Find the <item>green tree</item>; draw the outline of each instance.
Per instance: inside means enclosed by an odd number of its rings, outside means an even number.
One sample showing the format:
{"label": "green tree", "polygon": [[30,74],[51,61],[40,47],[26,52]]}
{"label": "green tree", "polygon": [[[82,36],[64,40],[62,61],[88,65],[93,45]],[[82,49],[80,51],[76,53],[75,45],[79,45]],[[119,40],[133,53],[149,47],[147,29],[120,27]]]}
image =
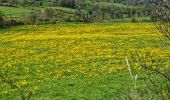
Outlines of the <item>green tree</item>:
{"label": "green tree", "polygon": [[37,15],[35,13],[31,12],[30,13],[26,13],[25,16],[25,23],[28,24],[35,24],[37,17]]}
{"label": "green tree", "polygon": [[2,25],[4,20],[3,16],[5,15],[1,12],[0,13],[0,25]]}
{"label": "green tree", "polygon": [[152,19],[155,23],[156,27],[160,32],[160,33],[164,34],[162,35],[164,36],[169,39],[170,39],[170,9],[169,11],[170,7],[170,1],[166,0],[168,1],[165,0],[164,1],[159,3],[160,4],[154,5],[154,6],[152,14]]}
{"label": "green tree", "polygon": [[53,18],[55,13],[54,9],[50,8],[45,8],[42,12],[43,18],[45,19],[49,19]]}
{"label": "green tree", "polygon": [[73,0],[59,0],[59,5],[62,6],[72,8],[76,7],[75,6],[75,1]]}
{"label": "green tree", "polygon": [[33,5],[35,2],[35,0],[18,0],[18,3],[21,5]]}

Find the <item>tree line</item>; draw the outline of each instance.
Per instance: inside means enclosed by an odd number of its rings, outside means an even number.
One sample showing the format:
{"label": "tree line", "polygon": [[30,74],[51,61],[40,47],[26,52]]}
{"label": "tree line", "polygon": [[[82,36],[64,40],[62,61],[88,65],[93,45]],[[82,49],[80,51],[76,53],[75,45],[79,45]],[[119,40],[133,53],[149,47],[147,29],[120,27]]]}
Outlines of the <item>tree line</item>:
{"label": "tree line", "polygon": [[[141,17],[150,16],[151,14],[152,9],[152,5],[148,6],[146,2],[142,2],[142,1],[153,2],[157,0],[131,0],[51,0],[44,4],[44,1],[40,0],[0,0],[0,5],[7,6],[11,6],[15,7],[22,6],[29,6],[29,7],[33,6],[37,6],[44,7],[45,4],[45,8],[41,8],[40,10],[33,12],[26,13],[20,17],[24,17],[23,23],[25,24],[48,23],[54,23],[58,21],[75,22],[101,22],[104,20],[120,19],[127,18],[131,18],[135,23],[135,18],[137,17]],[[51,8],[54,7],[63,7],[73,9],[73,11],[68,12],[70,11],[58,10]],[[1,24],[5,18],[2,17],[3,14],[1,14]],[[13,23],[17,21],[12,21]]]}

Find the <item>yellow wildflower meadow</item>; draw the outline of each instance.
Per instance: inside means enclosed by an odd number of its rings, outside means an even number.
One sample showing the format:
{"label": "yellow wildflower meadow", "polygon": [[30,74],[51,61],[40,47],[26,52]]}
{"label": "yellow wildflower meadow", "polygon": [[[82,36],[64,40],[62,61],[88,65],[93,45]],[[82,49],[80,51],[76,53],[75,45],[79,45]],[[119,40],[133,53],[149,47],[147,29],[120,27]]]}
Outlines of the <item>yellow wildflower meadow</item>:
{"label": "yellow wildflower meadow", "polygon": [[[151,23],[138,23],[134,24],[130,23],[122,24],[117,24],[67,24],[45,25],[39,25],[21,26],[14,28],[8,29],[10,30],[0,35],[0,59],[1,71],[6,75],[15,81],[17,84],[24,85],[31,83],[42,82],[54,79],[59,79],[69,77],[74,79],[84,77],[94,77],[100,75],[106,75],[114,73],[123,71],[126,67],[125,57],[136,51],[138,52],[147,51],[152,53],[155,57],[160,56],[164,59],[170,56],[170,46],[168,41],[164,40],[162,36],[156,31]],[[170,65],[170,61],[166,60],[167,65]]]}

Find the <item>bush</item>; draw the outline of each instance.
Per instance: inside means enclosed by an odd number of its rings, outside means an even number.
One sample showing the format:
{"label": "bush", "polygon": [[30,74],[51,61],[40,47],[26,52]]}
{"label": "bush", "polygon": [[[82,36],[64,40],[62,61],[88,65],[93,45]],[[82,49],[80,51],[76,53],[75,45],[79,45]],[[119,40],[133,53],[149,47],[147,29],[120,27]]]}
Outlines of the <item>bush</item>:
{"label": "bush", "polygon": [[55,11],[54,9],[50,8],[46,8],[41,12],[43,16],[41,16],[45,19],[50,19],[54,17]]}
{"label": "bush", "polygon": [[[129,58],[130,58],[130,64],[127,60],[128,64],[127,62],[128,68],[130,65],[134,68],[138,68],[138,70],[136,70],[137,76],[139,73],[141,77],[142,75],[144,80],[145,78],[145,83],[142,83],[146,86],[142,87],[138,87],[137,92],[138,93],[142,95],[147,96],[145,95],[151,96],[151,94],[156,96],[157,97],[162,98],[162,100],[169,100],[170,98],[170,73],[169,75],[170,68],[166,62],[169,58],[165,56],[160,56],[160,53],[151,52],[141,51],[136,51],[138,52],[133,52]],[[148,92],[149,94],[146,93]],[[131,75],[131,72],[130,73]]]}
{"label": "bush", "polygon": [[3,24],[4,18],[3,17],[3,13],[0,12],[0,26],[4,25]]}
{"label": "bush", "polygon": [[95,10],[97,11],[93,11],[90,17],[93,23],[94,22],[102,22],[103,20],[102,16],[102,12],[99,10]]}
{"label": "bush", "polygon": [[166,0],[165,1],[157,5],[154,5],[152,13],[152,21],[154,21],[157,29],[161,32],[159,33],[163,33],[161,34],[170,40],[170,9],[169,11],[170,7],[170,2],[166,2]]}
{"label": "bush", "polygon": [[35,13],[26,13],[25,16],[25,24],[34,24],[36,21],[37,17]]}
{"label": "bush", "polygon": [[134,16],[131,20],[131,22],[136,23],[137,21],[137,20]]}
{"label": "bush", "polygon": [[0,14],[0,23],[4,22],[3,21],[3,18]]}
{"label": "bush", "polygon": [[75,6],[75,1],[73,0],[59,0],[59,5],[62,6],[72,8],[76,7]]}

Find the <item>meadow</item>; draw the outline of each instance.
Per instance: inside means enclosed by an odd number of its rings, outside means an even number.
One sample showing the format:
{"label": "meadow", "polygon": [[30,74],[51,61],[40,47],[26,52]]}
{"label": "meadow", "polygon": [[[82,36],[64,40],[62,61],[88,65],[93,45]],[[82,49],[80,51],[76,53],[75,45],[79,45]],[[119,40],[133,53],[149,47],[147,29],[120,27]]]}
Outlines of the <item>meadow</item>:
{"label": "meadow", "polygon": [[31,9],[24,7],[26,8],[22,7],[12,7],[0,6],[0,11],[7,16],[16,16],[21,15],[27,12],[32,12],[35,11]]}
{"label": "meadow", "polygon": [[[137,53],[141,56],[151,56],[156,59],[160,58],[164,60],[164,65],[158,65],[160,66],[169,67],[170,63],[170,42],[166,39],[157,31],[152,23],[107,23],[91,23],[87,24],[79,23],[61,23],[63,24],[49,25],[28,25],[9,28],[0,30],[0,64],[1,72],[4,75],[16,85],[25,91],[31,90],[34,94],[32,98],[34,100],[63,100],[112,100],[127,99],[126,95],[126,91],[130,91],[133,90],[133,83],[128,72],[128,70],[125,58],[128,57],[134,74],[138,73],[141,77],[145,74],[137,64],[130,59],[132,54]],[[16,88],[12,89],[7,83],[0,81],[0,96],[1,100],[19,99],[20,97]],[[145,81],[142,77],[138,82],[138,87],[146,87]],[[147,99],[149,98],[159,100],[158,96],[149,96],[142,99]],[[146,64],[150,63],[148,58],[146,60]],[[149,53],[149,55],[144,55]]]}

